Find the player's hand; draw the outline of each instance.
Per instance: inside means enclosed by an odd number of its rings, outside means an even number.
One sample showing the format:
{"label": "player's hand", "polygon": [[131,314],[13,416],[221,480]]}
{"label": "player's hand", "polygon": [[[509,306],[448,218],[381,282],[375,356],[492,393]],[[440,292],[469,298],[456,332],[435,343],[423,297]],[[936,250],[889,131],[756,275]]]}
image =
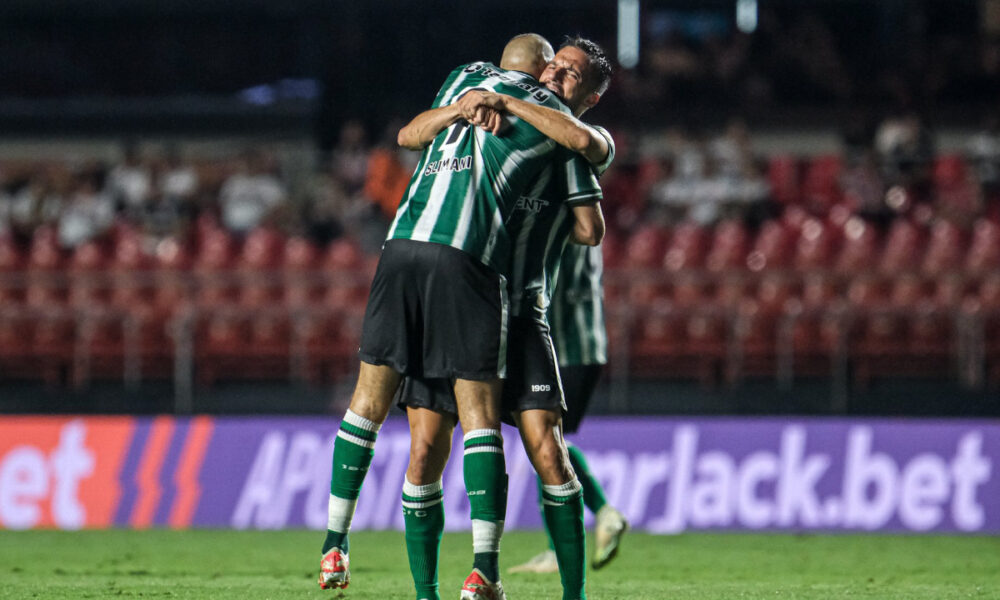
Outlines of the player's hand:
{"label": "player's hand", "polygon": [[505,107],[504,95],[482,90],[470,90],[463,95],[455,104],[456,104],[462,117],[471,123],[475,117],[477,109],[482,107],[491,109],[495,111],[503,111]]}
{"label": "player's hand", "polygon": [[486,107],[480,107],[476,110],[474,118],[471,123],[495,135],[499,134],[503,121],[501,114],[497,111]]}

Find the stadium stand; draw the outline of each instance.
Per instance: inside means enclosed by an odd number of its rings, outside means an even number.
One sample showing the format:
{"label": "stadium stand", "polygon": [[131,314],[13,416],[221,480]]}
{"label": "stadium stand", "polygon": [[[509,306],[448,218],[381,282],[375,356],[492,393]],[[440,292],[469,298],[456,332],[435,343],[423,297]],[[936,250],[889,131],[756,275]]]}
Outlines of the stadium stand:
{"label": "stadium stand", "polygon": [[[714,222],[659,221],[642,194],[672,172],[657,159],[638,169],[633,162],[610,172],[609,194],[637,194],[623,203],[638,216],[612,221],[603,245],[612,360],[625,360],[623,372],[637,378],[691,379],[711,387],[765,377],[786,385],[800,378],[846,377],[862,388],[881,378],[922,377],[995,385],[1000,379],[1000,223],[986,204],[971,214],[957,216],[947,205],[901,203],[888,219],[875,219],[843,197],[844,160],[838,155],[800,156],[784,154],[766,160],[772,208],[755,216],[730,214]],[[67,248],[60,242],[58,214],[27,229],[8,227],[0,236],[0,378],[38,380],[53,386],[87,387],[93,381],[169,380],[189,372],[201,386],[229,380],[288,379],[318,383],[335,381],[351,372],[367,291],[377,258],[350,229],[329,239],[313,237],[293,213],[267,219],[247,233],[227,231],[220,221],[214,200],[233,167],[231,161],[215,156],[190,162],[202,208],[165,233],[123,211],[105,232]],[[963,156],[949,153],[933,160],[932,181],[938,195],[967,185],[972,172]],[[39,164],[19,163],[17,172],[59,172],[59,163],[40,159]],[[386,219],[374,205],[366,219]]]}

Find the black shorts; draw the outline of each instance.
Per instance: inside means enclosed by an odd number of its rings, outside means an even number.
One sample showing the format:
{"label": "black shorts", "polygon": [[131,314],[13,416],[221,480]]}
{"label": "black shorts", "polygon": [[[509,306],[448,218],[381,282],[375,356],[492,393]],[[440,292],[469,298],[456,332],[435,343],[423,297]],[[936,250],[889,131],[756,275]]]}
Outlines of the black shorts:
{"label": "black shorts", "polygon": [[559,369],[566,401],[567,409],[563,419],[563,428],[566,433],[575,433],[578,429],[586,412],[603,371],[603,365],[597,364],[590,365],[576,365],[561,367]]}
{"label": "black shorts", "polygon": [[[548,327],[545,323],[532,318],[512,317],[510,321],[507,362],[508,376],[503,382],[502,401],[502,419],[509,424],[513,424],[512,413],[531,409],[566,410],[555,354]],[[443,413],[458,414],[451,382],[445,379],[423,379],[406,377],[397,398],[397,404],[405,410],[406,406],[425,408]]]}
{"label": "black shorts", "polygon": [[507,310],[506,283],[503,277],[465,252],[442,244],[404,240],[390,240],[385,245],[373,280],[364,319],[359,352],[360,360],[373,365],[386,365],[407,376],[454,379],[487,380],[505,376],[506,368],[506,344]]}

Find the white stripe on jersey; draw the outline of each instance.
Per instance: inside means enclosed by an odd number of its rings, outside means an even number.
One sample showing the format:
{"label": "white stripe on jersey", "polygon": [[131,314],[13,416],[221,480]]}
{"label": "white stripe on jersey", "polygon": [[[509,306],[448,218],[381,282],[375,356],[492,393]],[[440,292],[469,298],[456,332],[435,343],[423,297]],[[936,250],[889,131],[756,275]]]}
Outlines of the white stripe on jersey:
{"label": "white stripe on jersey", "polygon": [[[463,248],[471,225],[473,211],[476,200],[475,196],[480,187],[484,174],[484,166],[482,161],[473,161],[472,167],[471,186],[472,195],[466,194],[451,243],[455,247]],[[473,126],[474,143],[478,148],[482,146],[486,132],[478,127]]]}
{"label": "white stripe on jersey", "polygon": [[[564,221],[572,216],[571,214],[572,208],[564,205],[556,216],[550,229],[543,256],[546,258],[546,263],[550,260],[559,261],[562,253],[565,249],[565,244],[573,242],[561,238],[557,240],[557,233],[562,229]],[[541,276],[543,285],[542,292],[545,298],[551,300],[554,290],[547,287],[555,281],[550,281],[544,275],[548,269],[548,264],[542,264],[543,270],[538,276]],[[557,243],[561,245],[560,252],[553,257],[554,247]],[[557,267],[556,281],[558,277],[558,269]]]}
{"label": "white stripe on jersey", "polygon": [[[437,173],[429,191],[426,195],[427,201],[409,239],[417,241],[429,241],[443,206],[453,173],[451,170]],[[467,190],[467,196],[466,201],[468,201],[468,196],[473,194],[475,190]]]}
{"label": "white stripe on jersey", "polygon": [[[570,316],[576,321],[576,330],[584,335],[590,334],[590,329],[587,322],[587,316],[576,303],[570,306],[572,312]],[[583,275],[583,271],[589,266],[589,260],[578,260],[575,266],[575,271],[573,275],[573,281],[579,281]],[[585,343],[581,343],[581,356],[582,364],[591,364],[593,360],[590,350],[590,344]]]}
{"label": "white stripe on jersey", "polygon": [[[503,275],[499,275],[499,284],[501,308],[501,322],[497,369],[498,377],[502,378],[506,378],[507,374],[507,361],[509,321],[509,299],[507,291],[508,283],[506,279]],[[469,439],[468,433],[464,439]]]}
{"label": "white stripe on jersey", "polygon": [[[389,230],[386,239],[392,239],[398,224],[399,217],[404,214],[408,207],[410,201],[420,188],[421,183],[425,176],[423,170],[424,166],[424,160],[421,160],[417,167],[409,189],[409,193],[400,204]],[[451,104],[457,91],[464,91],[463,86],[465,81],[471,75],[464,72],[456,77],[452,84],[443,95],[439,107]],[[426,158],[426,153],[433,148],[433,141],[424,151],[424,158]]]}
{"label": "white stripe on jersey", "polygon": [[[546,137],[545,140],[530,148],[523,150],[517,150],[509,154],[500,169],[495,181],[491,182],[494,194],[499,197],[501,188],[505,185],[510,173],[516,171],[517,165],[523,161],[531,159],[537,155],[542,154],[551,150],[556,146],[555,142]],[[509,213],[513,215],[513,210]]]}
{"label": "white stripe on jersey", "polygon": [[592,306],[593,313],[591,319],[593,336],[595,342],[592,347],[596,349],[597,354],[591,357],[592,362],[602,364],[607,362],[607,338],[606,325],[604,321],[602,276],[603,268],[603,259],[600,246],[588,249],[589,258],[594,258],[587,261],[589,268],[590,289],[594,292]]}
{"label": "white stripe on jersey", "polygon": [[491,227],[488,237],[484,245],[484,249],[480,259],[484,263],[489,264],[491,255],[493,255],[494,249],[499,238],[500,231],[504,224],[502,214],[499,207],[495,208],[492,216]]}
{"label": "white stripe on jersey", "polygon": [[[579,181],[574,175],[577,172],[571,168],[565,168],[567,196],[569,198],[573,198],[581,193]],[[567,163],[572,162],[571,158]]]}
{"label": "white stripe on jersey", "polygon": [[405,214],[410,201],[417,192],[424,176],[423,172],[425,161],[421,160],[416,167],[415,173],[410,182],[409,192],[402,201],[397,209],[396,213],[386,237],[387,240],[392,239],[399,222],[400,217]]}

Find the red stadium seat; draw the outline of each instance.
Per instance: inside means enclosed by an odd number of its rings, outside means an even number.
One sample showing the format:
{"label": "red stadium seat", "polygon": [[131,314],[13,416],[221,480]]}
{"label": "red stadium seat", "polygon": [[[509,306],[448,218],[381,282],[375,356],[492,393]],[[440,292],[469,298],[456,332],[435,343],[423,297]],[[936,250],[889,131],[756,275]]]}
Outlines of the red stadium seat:
{"label": "red stadium seat", "polygon": [[725,321],[722,314],[705,307],[688,310],[678,310],[666,302],[638,316],[630,334],[629,359],[630,372],[634,377],[664,379],[696,379],[707,385],[713,385],[718,381],[725,354]]}
{"label": "red stadium seat", "polygon": [[628,280],[628,292],[627,296],[629,304],[640,308],[650,306],[671,297],[671,286],[669,280],[660,272],[652,272],[644,271],[637,273],[631,273]]}
{"label": "red stadium seat", "polygon": [[321,300],[324,287],[322,281],[311,271],[319,268],[320,252],[318,247],[307,239],[299,237],[289,237],[284,246],[283,262],[284,270],[283,276],[282,301],[286,306],[299,308],[317,304]]}
{"label": "red stadium seat", "polygon": [[834,263],[834,268],[837,272],[846,273],[860,272],[875,268],[880,247],[878,234],[874,227],[858,217],[853,217],[846,222],[843,229],[843,242]]}
{"label": "red stadium seat", "polygon": [[891,289],[889,297],[890,304],[896,307],[903,308],[912,308],[920,304],[930,300],[930,291],[928,287],[928,282],[922,278],[912,273],[904,273],[897,277],[891,284]]}
{"label": "red stadium seat", "polygon": [[320,249],[312,242],[306,238],[298,236],[291,236],[286,239],[284,245],[282,255],[282,266],[287,270],[292,270],[303,271],[319,267],[320,253]]}
{"label": "red stadium seat", "polygon": [[682,272],[673,277],[674,281],[672,299],[673,305],[683,310],[687,310],[704,305],[712,299],[712,290],[711,279],[698,273],[690,273]]}
{"label": "red stadium seat", "polygon": [[667,271],[675,272],[687,269],[695,269],[703,266],[709,240],[707,232],[702,226],[688,222],[681,224],[675,229],[663,258],[663,266]]}
{"label": "red stadium seat", "polygon": [[834,155],[825,155],[812,158],[807,164],[803,182],[803,189],[804,205],[810,209],[814,214],[825,215],[829,209],[841,200],[842,194],[840,189],[839,180],[842,168],[842,160],[840,156]]}
{"label": "red stadium seat", "polygon": [[238,243],[229,233],[221,229],[217,229],[206,232],[194,261],[193,269],[210,273],[233,269],[239,252]]}
{"label": "red stadium seat", "polygon": [[323,258],[323,267],[327,270],[336,272],[349,271],[357,271],[363,268],[364,255],[358,244],[352,239],[346,237],[342,237],[330,243]]}
{"label": "red stadium seat", "polygon": [[834,376],[839,366],[845,363],[845,342],[848,316],[844,302],[832,296],[832,283],[815,279],[805,282],[802,300],[792,300],[785,304],[777,335],[778,367],[779,378],[784,378],[786,382],[792,378]]}
{"label": "red stadium seat", "polygon": [[758,377],[775,376],[777,371],[778,357],[777,333],[780,312],[765,306],[753,299],[746,299],[739,304],[736,314],[736,319],[733,331],[735,347],[739,350],[730,355],[726,365],[726,379],[732,384],[746,377]]}
{"label": "red stadium seat", "polygon": [[22,270],[26,267],[26,263],[24,255],[17,243],[11,236],[0,234],[0,273],[14,273]]}
{"label": "red stadium seat", "polygon": [[208,384],[222,380],[290,379],[292,375],[292,327],[290,315],[283,309],[267,310],[263,309],[251,310],[232,307],[221,307],[203,311],[198,315],[194,331],[196,378],[199,383]]}
{"label": "red stadium seat", "polygon": [[621,266],[624,260],[624,245],[619,236],[612,231],[608,231],[605,236],[601,244],[603,262],[605,269],[615,269]]}
{"label": "red stadium seat", "polygon": [[978,292],[973,301],[968,304],[967,309],[970,314],[976,317],[975,322],[977,326],[978,350],[982,357],[982,364],[973,365],[974,369],[983,368],[990,385],[994,386],[1000,383],[1000,272],[992,272],[984,277],[979,286]]}
{"label": "red stadium seat", "polygon": [[834,302],[838,297],[838,292],[836,280],[831,276],[824,272],[815,272],[807,274],[803,277],[801,299],[804,309],[820,309]]}
{"label": "red stadium seat", "polygon": [[[734,310],[745,300],[754,296],[754,280],[742,274],[734,275],[720,277],[716,282],[712,299],[715,305],[730,310]],[[692,302],[692,306],[696,305]]]}
{"label": "red stadium seat", "polygon": [[839,242],[836,229],[822,220],[811,218],[803,223],[796,245],[794,264],[796,268],[801,270],[824,269],[830,266],[834,260]]}
{"label": "red stadium seat", "polygon": [[935,187],[942,189],[952,188],[953,187],[965,183],[967,170],[964,159],[961,155],[953,154],[947,154],[936,157],[934,160],[932,176]]}
{"label": "red stadium seat", "polygon": [[40,226],[34,232],[31,244],[28,265],[29,269],[37,271],[54,271],[62,268],[65,263],[65,256],[59,246],[57,232],[53,226]]}
{"label": "red stadium seat", "polygon": [[660,265],[667,246],[667,241],[670,233],[661,227],[653,226],[647,226],[641,228],[630,236],[625,243],[624,266],[631,268],[654,268]]}
{"label": "red stadium seat", "polygon": [[73,359],[75,333],[74,320],[70,312],[60,308],[39,308],[5,305],[0,308],[0,378],[8,380],[13,379],[43,381],[52,387],[65,384]]}
{"label": "red stadium seat", "polygon": [[0,305],[17,304],[24,302],[25,288],[25,283],[22,273],[26,266],[24,255],[13,238],[6,235],[0,235]]}
{"label": "red stadium seat", "polygon": [[753,248],[746,258],[746,265],[751,271],[758,272],[768,269],[787,266],[791,263],[793,233],[783,224],[775,219],[764,223],[754,243]]}
{"label": "red stadium seat", "polygon": [[71,305],[81,308],[85,308],[109,303],[111,295],[112,282],[109,277],[108,269],[110,260],[103,243],[94,241],[88,241],[76,248],[71,257],[68,270],[69,286],[68,298]]}
{"label": "red stadium seat", "polygon": [[928,247],[921,266],[921,270],[928,275],[939,275],[960,268],[966,255],[965,246],[965,237],[962,231],[952,222],[942,219],[938,219],[933,223]]}
{"label": "red stadium seat", "polygon": [[976,221],[973,230],[972,239],[964,263],[965,269],[971,272],[979,273],[1000,270],[1000,225],[993,221],[983,218]]}
{"label": "red stadium seat", "polygon": [[799,164],[798,159],[790,155],[777,155],[770,158],[768,162],[767,178],[770,185],[772,198],[780,204],[789,205],[801,202],[801,189]]}
{"label": "red stadium seat", "polygon": [[304,369],[307,380],[314,382],[334,381],[349,373],[354,368],[363,315],[363,307],[346,309],[324,309],[302,313],[296,325],[294,345],[302,349]]}
{"label": "red stadium seat", "polygon": [[865,385],[873,378],[924,377],[946,377],[954,373],[959,360],[956,341],[957,335],[951,309],[940,307],[933,301],[933,290],[927,281],[916,275],[904,273],[894,280],[888,297],[881,303],[858,304],[855,309],[854,327],[849,342],[849,351],[853,364],[856,384]]}
{"label": "red stadium seat", "polygon": [[239,258],[239,269],[250,271],[257,271],[277,268],[282,262],[285,241],[282,235],[271,227],[259,227],[250,232],[243,243]]}
{"label": "red stadium seat", "polygon": [[749,248],[750,235],[742,220],[730,219],[721,222],[715,227],[712,238],[711,247],[705,261],[705,266],[708,270],[717,272],[733,269],[742,268]]}
{"label": "red stadium seat", "polygon": [[909,219],[900,217],[894,220],[889,231],[879,262],[879,267],[882,272],[892,274],[907,270],[915,270],[922,262],[925,235],[923,229]]}

